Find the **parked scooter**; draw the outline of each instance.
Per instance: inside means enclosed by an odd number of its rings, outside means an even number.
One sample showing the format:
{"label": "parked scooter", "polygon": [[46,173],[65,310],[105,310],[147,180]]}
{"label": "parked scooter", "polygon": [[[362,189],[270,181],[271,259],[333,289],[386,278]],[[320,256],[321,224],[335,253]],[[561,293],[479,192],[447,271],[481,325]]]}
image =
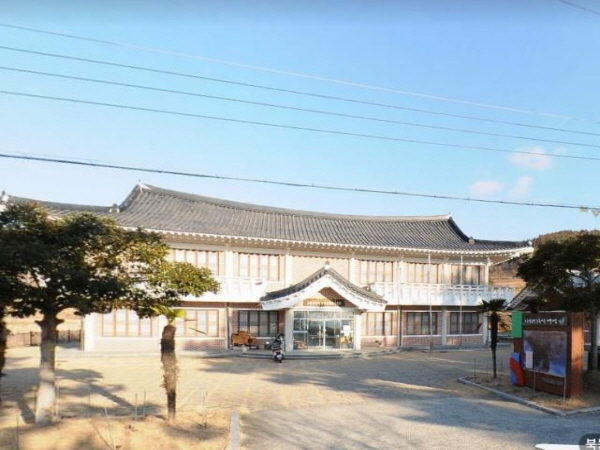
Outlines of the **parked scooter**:
{"label": "parked scooter", "polygon": [[282,363],[285,358],[284,351],[285,342],[284,339],[284,333],[279,333],[273,342],[270,347],[272,351],[272,357],[274,362]]}

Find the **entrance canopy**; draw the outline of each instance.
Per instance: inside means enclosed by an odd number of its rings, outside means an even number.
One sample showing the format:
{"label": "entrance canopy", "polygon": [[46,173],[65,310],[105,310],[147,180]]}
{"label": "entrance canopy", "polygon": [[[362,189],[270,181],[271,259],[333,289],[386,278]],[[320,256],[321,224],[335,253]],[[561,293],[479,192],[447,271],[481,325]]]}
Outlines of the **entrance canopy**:
{"label": "entrance canopy", "polygon": [[326,266],[313,274],[304,280],[290,287],[268,293],[260,299],[263,310],[275,310],[291,308],[307,299],[309,299],[324,289],[332,289],[346,300],[354,305],[361,310],[375,312],[384,310],[387,302],[380,296],[368,290],[362,288],[350,282],[334,270]]}

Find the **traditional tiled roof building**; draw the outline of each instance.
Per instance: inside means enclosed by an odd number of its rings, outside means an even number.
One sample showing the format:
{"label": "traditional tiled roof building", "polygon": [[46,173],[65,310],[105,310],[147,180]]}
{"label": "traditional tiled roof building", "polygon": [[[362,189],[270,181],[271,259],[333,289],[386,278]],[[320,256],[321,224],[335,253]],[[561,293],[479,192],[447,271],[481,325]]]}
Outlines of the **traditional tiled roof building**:
{"label": "traditional tiled roof building", "polygon": [[[329,214],[268,207],[200,196],[139,184],[121,205],[102,207],[40,202],[55,216],[85,211],[114,218],[122,227],[141,228],[161,233],[171,248],[171,259],[209,268],[221,283],[221,292],[187,300],[182,307],[187,311],[187,320],[178,324],[178,343],[184,349],[230,348],[232,334],[245,330],[262,340],[272,338],[279,332],[285,332],[288,350],[345,348],[358,349],[365,346],[465,345],[482,343],[486,327],[475,306],[481,299],[499,298],[513,299],[513,289],[489,285],[489,266],[533,251],[528,242],[474,240],[466,236],[449,215],[424,217],[382,217]],[[139,319],[130,311],[116,311],[105,315],[91,315],[85,318],[85,348],[90,351],[131,348],[157,350],[162,319]],[[24,202],[28,199],[10,197],[10,202]]]}

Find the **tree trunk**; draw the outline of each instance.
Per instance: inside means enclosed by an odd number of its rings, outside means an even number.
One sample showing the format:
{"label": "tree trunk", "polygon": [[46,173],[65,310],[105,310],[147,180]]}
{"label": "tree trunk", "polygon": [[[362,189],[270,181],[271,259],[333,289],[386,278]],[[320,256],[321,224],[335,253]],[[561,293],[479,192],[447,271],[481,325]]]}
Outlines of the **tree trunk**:
{"label": "tree trunk", "polygon": [[163,367],[163,371],[164,381],[163,386],[166,391],[167,397],[168,417],[169,421],[173,421],[176,416],[176,400],[177,378],[178,371],[177,366],[177,361],[175,351],[175,339],[176,327],[168,323],[163,329],[161,341],[161,359]]}
{"label": "tree trunk", "polygon": [[55,360],[57,340],[57,326],[64,321],[57,318],[55,313],[49,313],[44,315],[43,319],[37,322],[41,329],[40,362],[40,382],[37,394],[36,402],[35,419],[36,423],[46,424],[50,422],[53,418],[56,399],[56,383]]}
{"label": "tree trunk", "polygon": [[0,316],[0,377],[3,376],[3,370],[5,363],[7,345],[7,341],[9,332],[6,326],[6,323],[3,316]]}
{"label": "tree trunk", "polygon": [[598,329],[598,311],[594,308],[590,310],[591,316],[591,344],[590,348],[589,371],[598,371],[598,347],[597,343]]}
{"label": "tree trunk", "polygon": [[8,333],[9,333],[3,316],[0,316],[0,407],[2,404],[1,379],[4,375],[3,370],[5,363],[7,344]]}
{"label": "tree trunk", "polygon": [[490,322],[491,328],[490,332],[491,334],[491,338],[490,347],[492,351],[493,373],[493,378],[497,378],[497,362],[496,351],[498,339],[498,329],[499,317],[496,312],[492,312],[490,316]]}

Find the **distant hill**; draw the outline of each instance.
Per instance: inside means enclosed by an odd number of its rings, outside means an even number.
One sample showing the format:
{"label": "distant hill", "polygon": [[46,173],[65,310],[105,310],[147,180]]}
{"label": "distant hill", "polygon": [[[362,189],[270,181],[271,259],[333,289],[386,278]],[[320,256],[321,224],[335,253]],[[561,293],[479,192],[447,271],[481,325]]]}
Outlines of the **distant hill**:
{"label": "distant hill", "polygon": [[533,246],[536,247],[541,244],[550,240],[563,241],[572,237],[574,237],[584,233],[589,233],[593,234],[600,235],[600,230],[581,230],[577,231],[571,230],[565,230],[541,235],[536,238],[532,239]]}
{"label": "distant hill", "polygon": [[[510,286],[519,290],[525,287],[525,282],[516,276],[517,268],[524,258],[515,258],[490,268],[490,280],[491,284],[502,286]],[[531,240],[534,247],[535,248],[541,244],[551,240],[563,241],[572,237],[585,233],[591,233],[600,235],[600,230],[582,230],[578,231],[572,230],[565,230],[541,235]]]}

